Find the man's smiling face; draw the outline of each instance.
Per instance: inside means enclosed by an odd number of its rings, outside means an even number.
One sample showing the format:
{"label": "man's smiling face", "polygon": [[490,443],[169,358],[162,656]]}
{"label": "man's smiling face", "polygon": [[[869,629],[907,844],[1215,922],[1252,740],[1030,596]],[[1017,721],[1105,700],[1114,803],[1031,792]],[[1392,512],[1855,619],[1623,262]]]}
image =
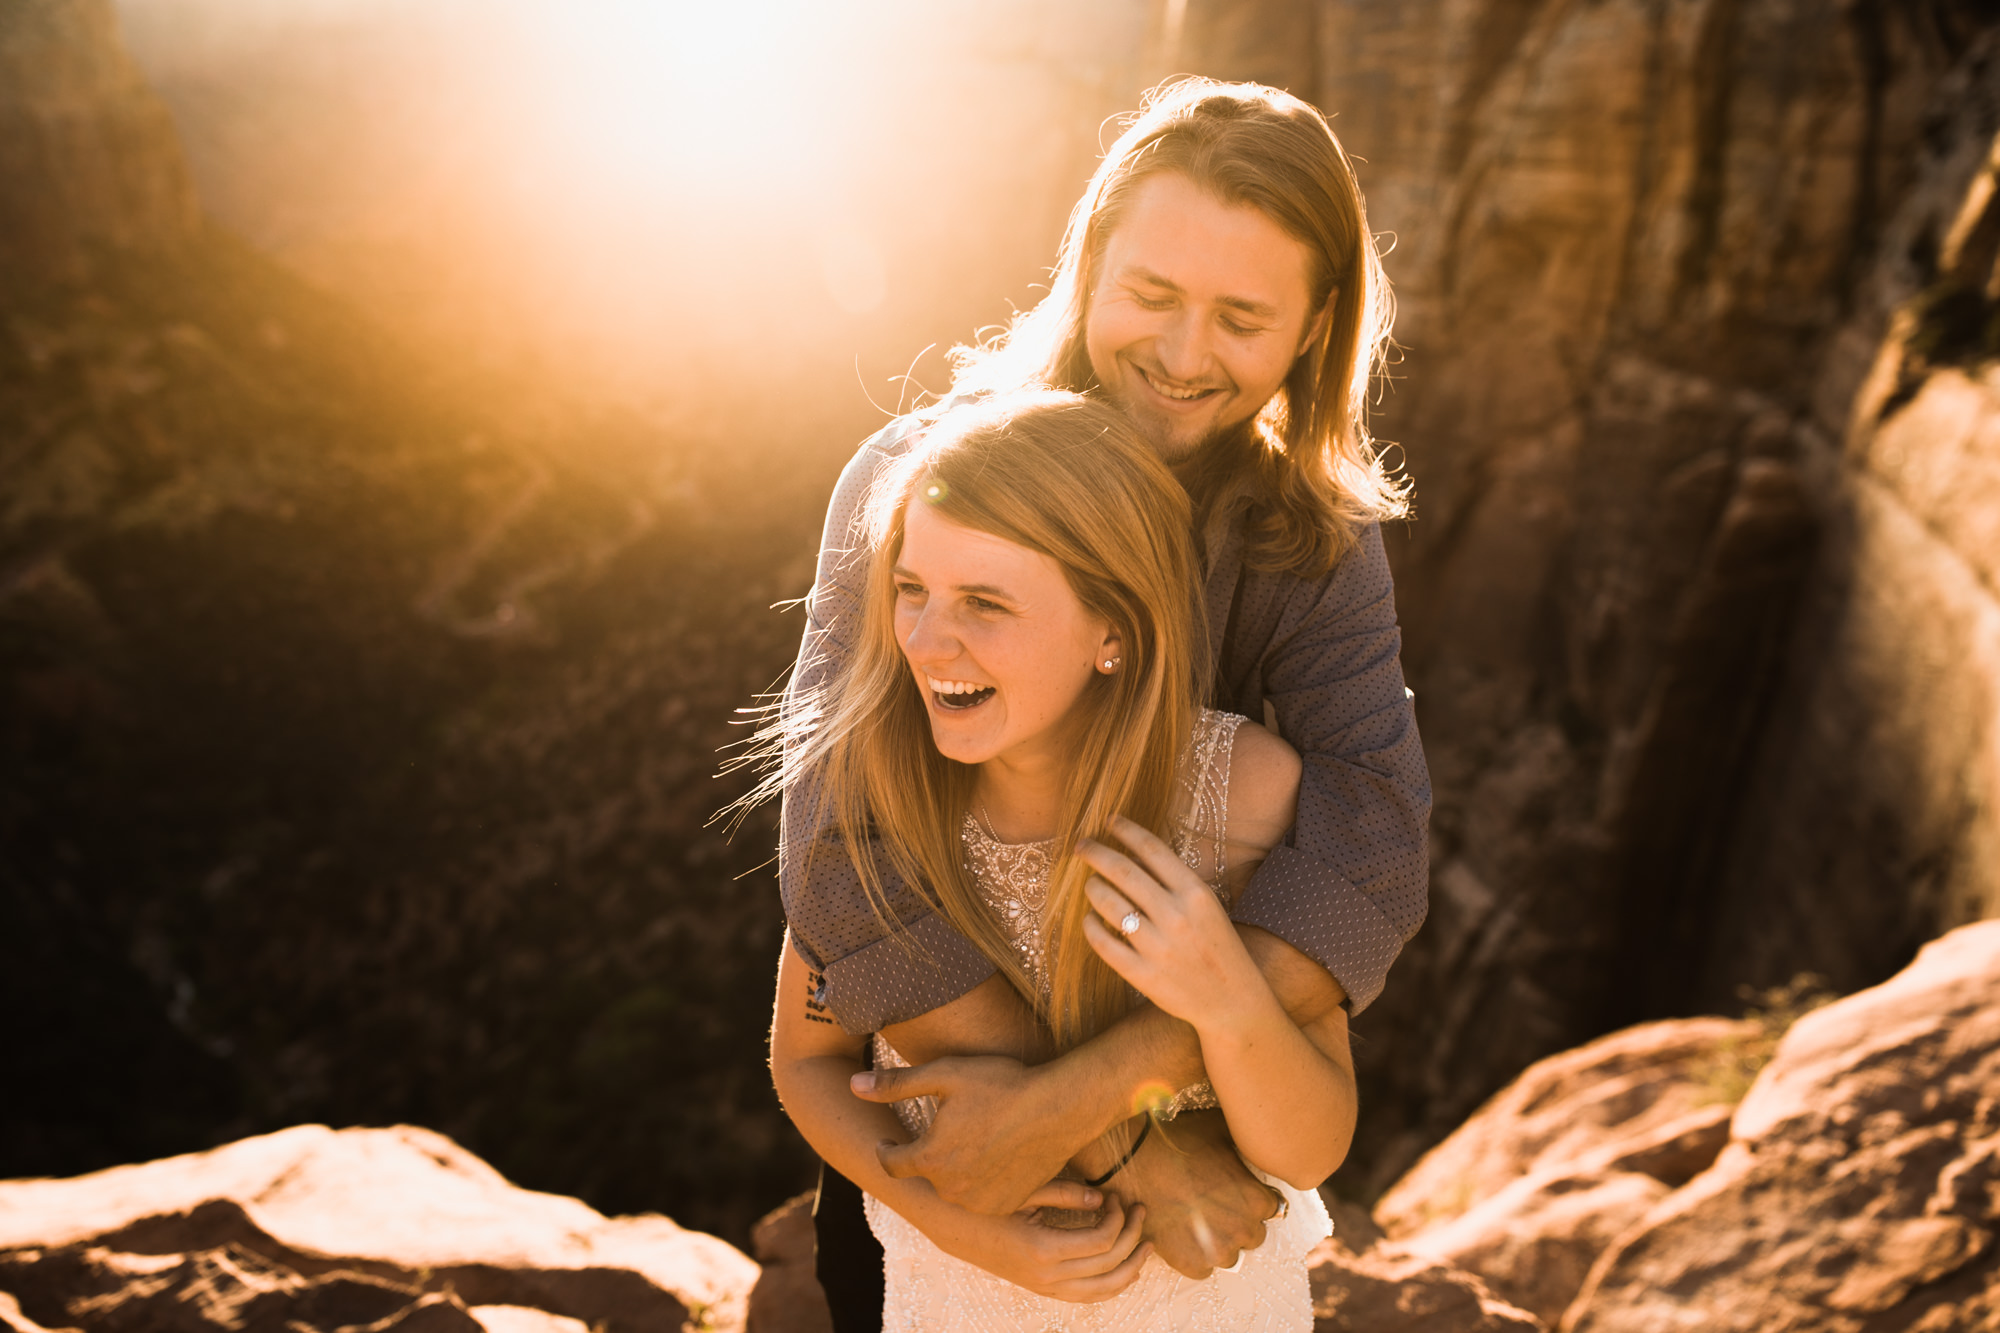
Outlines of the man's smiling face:
{"label": "man's smiling face", "polygon": [[1123,220],[1106,242],[1090,297],[1085,333],[1088,354],[1099,383],[1170,463],[1185,457],[1224,431],[1254,417],[1282,385],[1297,355],[1319,326],[1308,288],[1309,250],[1254,206],[1224,204],[1179,173],[1162,173],[1140,183]]}

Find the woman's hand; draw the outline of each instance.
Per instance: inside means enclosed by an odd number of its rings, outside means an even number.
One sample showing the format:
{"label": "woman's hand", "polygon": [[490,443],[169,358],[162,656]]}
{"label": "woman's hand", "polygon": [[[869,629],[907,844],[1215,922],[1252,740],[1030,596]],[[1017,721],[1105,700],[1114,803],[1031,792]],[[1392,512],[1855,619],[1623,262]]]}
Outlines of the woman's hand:
{"label": "woman's hand", "polygon": [[1084,919],[1084,936],[1100,957],[1153,1004],[1203,1032],[1240,1027],[1265,1018],[1278,1003],[1213,890],[1157,836],[1128,819],[1116,817],[1112,829],[1133,855],[1129,857],[1096,841],[1080,842],[1077,855],[1098,872],[1085,885],[1095,915]]}
{"label": "woman's hand", "polygon": [[1113,825],[1131,858],[1092,842],[1077,852],[1099,873],[1085,884],[1094,914],[1084,917],[1084,935],[1100,957],[1158,1007],[1193,1026],[1200,1040],[1203,1062],[1238,1149],[1246,1162],[1301,1189],[1311,1189],[1339,1167],[1352,1137],[1355,1091],[1344,1010],[1334,1003],[1310,1022],[1310,1034],[1294,1023],[1213,892],[1158,837],[1122,818]]}
{"label": "woman's hand", "polygon": [[1095,1303],[1117,1296],[1135,1280],[1154,1247],[1142,1239],[1145,1205],[1135,1204],[1128,1211],[1114,1195],[1106,1200],[1101,1221],[1088,1229],[1065,1229],[1043,1225],[1036,1208],[997,1218],[958,1210],[956,1225],[931,1227],[929,1234],[939,1248],[1008,1281],[1047,1297],[1075,1303]]}

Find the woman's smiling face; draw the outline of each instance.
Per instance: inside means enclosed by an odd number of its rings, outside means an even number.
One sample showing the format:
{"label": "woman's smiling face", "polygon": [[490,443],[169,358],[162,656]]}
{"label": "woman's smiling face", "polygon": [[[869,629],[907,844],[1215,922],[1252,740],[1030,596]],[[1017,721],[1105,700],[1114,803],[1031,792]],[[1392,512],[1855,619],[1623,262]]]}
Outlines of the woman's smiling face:
{"label": "woman's smiling face", "polygon": [[935,744],[947,758],[973,765],[995,759],[1024,763],[1063,758],[1064,723],[1105,660],[1119,656],[1118,640],[1107,621],[1086,610],[1053,557],[951,521],[914,496],[906,510],[903,544],[895,568],[895,633],[927,705]]}

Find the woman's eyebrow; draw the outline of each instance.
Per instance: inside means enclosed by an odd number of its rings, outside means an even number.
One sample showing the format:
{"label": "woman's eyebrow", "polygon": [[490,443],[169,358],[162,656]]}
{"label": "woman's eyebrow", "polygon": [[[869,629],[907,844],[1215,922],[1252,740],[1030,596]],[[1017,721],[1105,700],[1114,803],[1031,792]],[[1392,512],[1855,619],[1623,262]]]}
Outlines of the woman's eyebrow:
{"label": "woman's eyebrow", "polygon": [[[1013,595],[999,585],[983,584],[956,584],[950,589],[955,592],[992,597],[1009,601],[1014,600]],[[918,582],[924,581],[911,571],[899,564],[892,567],[892,575]]]}

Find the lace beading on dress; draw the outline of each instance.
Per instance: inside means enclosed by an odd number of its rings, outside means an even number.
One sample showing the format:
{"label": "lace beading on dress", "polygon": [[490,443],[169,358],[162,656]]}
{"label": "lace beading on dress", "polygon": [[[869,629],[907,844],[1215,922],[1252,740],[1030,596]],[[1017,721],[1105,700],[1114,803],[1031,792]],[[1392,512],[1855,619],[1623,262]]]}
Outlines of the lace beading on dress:
{"label": "lace beading on dress", "polygon": [[[885,1251],[884,1333],[1043,1331],[1047,1333],[1112,1333],[1124,1330],[1180,1330],[1184,1333],[1301,1333],[1313,1325],[1305,1256],[1332,1228],[1317,1193],[1298,1190],[1260,1173],[1290,1203],[1286,1215],[1269,1222],[1265,1243],[1244,1255],[1239,1270],[1195,1282],[1151,1256],[1132,1285],[1110,1301],[1087,1305],[1062,1302],[1037,1295],[941,1251],[914,1226],[870,1195],[864,1200],[868,1219]],[[960,829],[967,869],[998,914],[1038,989],[1046,993],[1042,959],[1054,841],[1003,844],[969,814]],[[1177,823],[1172,842],[1176,854],[1220,894],[1223,890],[1229,761],[1240,716],[1204,710],[1197,723],[1182,770],[1182,784],[1190,797],[1188,811]],[[935,1098],[923,1097],[896,1103],[897,1115],[912,1133],[922,1133],[935,1113]],[[1183,1089],[1163,1117],[1218,1104],[1210,1086]],[[905,1062],[878,1033],[872,1041],[878,1067],[902,1067]]]}
{"label": "lace beading on dress", "polygon": [[1045,934],[1043,917],[1053,862],[1054,840],[1009,845],[993,837],[969,811],[960,829],[965,868],[986,895],[1021,956],[1026,971],[1044,993],[1042,963]]}

